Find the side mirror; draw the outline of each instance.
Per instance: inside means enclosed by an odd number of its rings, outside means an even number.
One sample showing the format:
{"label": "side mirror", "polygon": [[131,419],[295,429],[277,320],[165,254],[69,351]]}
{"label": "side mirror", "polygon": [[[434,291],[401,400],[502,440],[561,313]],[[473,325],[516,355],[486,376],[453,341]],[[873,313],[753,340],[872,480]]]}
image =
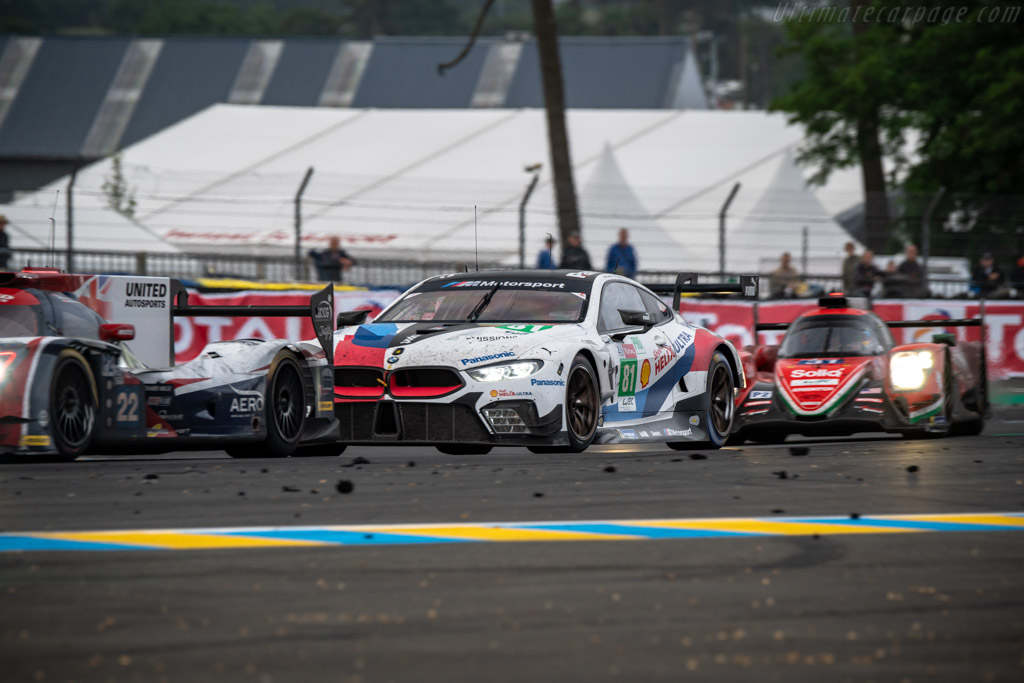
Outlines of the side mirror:
{"label": "side mirror", "polygon": [[649,328],[654,326],[654,321],[650,313],[646,311],[624,310],[619,311],[623,323],[629,326],[633,326]]}
{"label": "side mirror", "polygon": [[99,336],[100,340],[111,343],[119,341],[127,341],[135,338],[135,328],[133,324],[110,323],[100,324],[99,331]]}
{"label": "side mirror", "polygon": [[779,347],[775,345],[770,346],[758,346],[754,352],[754,362],[757,371],[764,372],[773,372],[777,359]]}
{"label": "side mirror", "polygon": [[951,347],[956,346],[956,337],[952,334],[945,333],[941,334],[934,334],[932,337],[932,342],[938,344],[944,344]]}
{"label": "side mirror", "polygon": [[338,328],[363,324],[371,311],[369,310],[356,310],[352,311],[345,311],[338,314],[336,320]]}

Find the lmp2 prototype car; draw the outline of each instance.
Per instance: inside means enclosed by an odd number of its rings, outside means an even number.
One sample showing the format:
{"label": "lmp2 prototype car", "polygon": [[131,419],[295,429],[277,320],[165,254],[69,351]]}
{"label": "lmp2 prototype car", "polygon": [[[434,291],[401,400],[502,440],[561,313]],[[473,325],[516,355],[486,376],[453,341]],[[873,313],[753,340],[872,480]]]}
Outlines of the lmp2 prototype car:
{"label": "lmp2 prototype car", "polygon": [[[250,339],[209,343],[197,358],[174,367],[149,368],[136,357],[153,349],[137,346],[134,354],[127,343],[136,338],[135,325],[125,323],[138,311],[136,322],[163,329],[157,336],[169,358],[173,338],[172,316],[283,315],[311,315],[319,332],[326,320],[326,340],[333,329],[333,297],[328,288],[313,295],[310,307],[187,307],[187,294],[178,282],[164,278],[70,275],[51,270],[40,269],[0,274],[0,453],[21,460],[71,460],[92,450],[107,452],[159,452],[199,448],[223,448],[236,457],[287,456],[305,443],[309,455],[323,448],[311,444],[335,440],[330,361],[318,342],[267,341]],[[114,305],[121,322],[109,323],[95,309],[108,311]],[[143,337],[154,330],[142,328]]]}
{"label": "lmp2 prototype car", "polygon": [[679,450],[695,445],[717,448],[727,440],[732,424],[735,388],[744,382],[740,357],[730,342],[685,322],[652,291],[622,276],[592,272],[552,271],[490,271],[430,277],[412,288],[367,324],[342,313],[335,334],[335,406],[342,443],[434,445],[448,454],[486,453],[494,446],[526,446],[535,452],[582,451],[591,444],[661,442]]}
{"label": "lmp2 prototype car", "polygon": [[[983,319],[883,322],[875,313],[850,306],[845,296],[833,295],[819,300],[819,307],[803,313],[791,324],[755,324],[755,330],[787,330],[779,346],[748,347],[741,352],[748,386],[736,396],[736,427],[730,443],[746,440],[768,443],[780,443],[787,435],[832,436],[881,431],[915,436],[981,433],[988,410]],[[982,331],[982,342],[957,341],[953,335],[939,333],[929,342],[898,345],[889,328],[938,327],[979,327]]]}

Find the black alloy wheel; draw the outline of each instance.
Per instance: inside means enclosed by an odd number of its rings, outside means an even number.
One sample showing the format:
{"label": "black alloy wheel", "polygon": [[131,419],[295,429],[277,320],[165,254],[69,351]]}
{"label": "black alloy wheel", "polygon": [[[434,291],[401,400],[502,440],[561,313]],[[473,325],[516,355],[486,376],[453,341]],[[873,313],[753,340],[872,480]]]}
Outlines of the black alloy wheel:
{"label": "black alloy wheel", "polygon": [[666,445],[673,450],[692,450],[702,448],[721,448],[728,441],[734,418],[735,401],[734,378],[731,367],[721,351],[715,351],[712,356],[707,375],[706,403],[705,422],[707,427],[708,441],[670,442]]}
{"label": "black alloy wheel", "polygon": [[272,374],[268,377],[267,384],[268,389],[264,396],[264,410],[267,432],[265,441],[233,445],[224,449],[233,458],[278,458],[291,456],[298,447],[302,435],[305,418],[305,392],[303,383],[296,361],[290,356],[280,356],[273,366]]}
{"label": "black alloy wheel", "polygon": [[55,445],[62,459],[71,460],[85,453],[93,440],[96,418],[96,401],[90,371],[75,355],[63,357],[59,360],[53,376],[50,401],[51,427]]}
{"label": "black alloy wheel", "polygon": [[600,400],[596,376],[589,362],[581,355],[577,355],[574,359],[566,378],[566,395],[565,404],[567,432],[570,452],[582,452],[592,443],[595,438],[600,410]]}

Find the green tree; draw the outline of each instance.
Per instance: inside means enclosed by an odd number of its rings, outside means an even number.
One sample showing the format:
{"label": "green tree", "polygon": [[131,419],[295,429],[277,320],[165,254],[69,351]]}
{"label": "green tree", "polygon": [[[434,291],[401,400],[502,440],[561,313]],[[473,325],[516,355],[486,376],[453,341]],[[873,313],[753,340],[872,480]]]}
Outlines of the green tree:
{"label": "green tree", "polygon": [[111,175],[104,182],[101,188],[107,198],[108,207],[129,218],[134,216],[136,207],[135,192],[128,184],[123,171],[123,161],[121,152],[117,152],[111,158]]}

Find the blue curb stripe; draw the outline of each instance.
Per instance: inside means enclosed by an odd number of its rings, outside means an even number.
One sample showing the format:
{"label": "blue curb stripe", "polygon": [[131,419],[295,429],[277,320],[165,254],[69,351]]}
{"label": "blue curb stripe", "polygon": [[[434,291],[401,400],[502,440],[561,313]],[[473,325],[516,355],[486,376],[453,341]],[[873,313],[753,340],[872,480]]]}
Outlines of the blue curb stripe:
{"label": "blue curb stripe", "polygon": [[79,551],[85,550],[100,551],[149,550],[157,550],[161,549],[154,546],[146,546],[65,540],[23,535],[6,535],[0,534],[0,552],[41,550],[50,551],[64,550]]}

